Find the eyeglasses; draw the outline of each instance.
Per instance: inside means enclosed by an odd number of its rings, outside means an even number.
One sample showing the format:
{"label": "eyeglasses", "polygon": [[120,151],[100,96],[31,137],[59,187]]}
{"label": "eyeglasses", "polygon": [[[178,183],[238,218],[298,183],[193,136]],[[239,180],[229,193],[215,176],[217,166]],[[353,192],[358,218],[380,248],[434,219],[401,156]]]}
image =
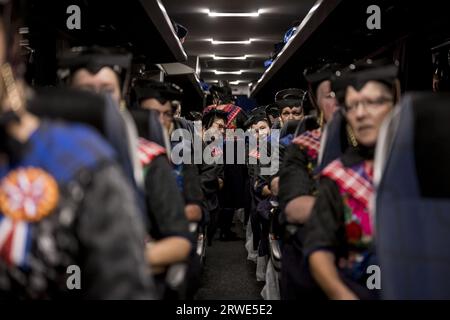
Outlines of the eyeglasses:
{"label": "eyeglasses", "polygon": [[372,111],[388,103],[392,103],[394,99],[386,97],[385,97],[381,97],[377,99],[367,99],[353,102],[345,106],[344,111],[347,113],[352,113],[356,112],[357,109],[360,104],[367,110]]}

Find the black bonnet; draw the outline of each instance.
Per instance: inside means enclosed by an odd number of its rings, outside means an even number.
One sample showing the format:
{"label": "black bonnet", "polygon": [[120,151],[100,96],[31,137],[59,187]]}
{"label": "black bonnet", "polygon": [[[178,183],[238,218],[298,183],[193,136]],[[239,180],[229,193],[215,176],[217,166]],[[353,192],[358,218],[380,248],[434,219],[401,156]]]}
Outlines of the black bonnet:
{"label": "black bonnet", "polygon": [[132,95],[135,103],[139,104],[143,100],[152,98],[156,99],[163,104],[167,102],[167,101],[180,100],[183,94],[183,90],[181,88],[174,84],[166,82],[161,82],[153,80],[136,80],[133,84]]}
{"label": "black bonnet", "polygon": [[351,86],[359,91],[368,81],[376,81],[384,84],[390,88],[394,88],[396,80],[398,79],[398,74],[399,70],[398,63],[385,60],[374,61],[370,59],[367,59],[351,64],[347,67],[341,70],[335,71],[331,79],[332,81],[332,89],[335,93],[338,100],[342,105],[347,87]]}
{"label": "black bonnet", "polygon": [[87,69],[90,73],[95,74],[99,72],[102,68],[107,67],[111,68],[119,77],[123,93],[127,85],[132,58],[131,54],[120,49],[96,47],[77,47],[59,57],[58,66],[58,76],[63,80],[73,75],[78,69]]}

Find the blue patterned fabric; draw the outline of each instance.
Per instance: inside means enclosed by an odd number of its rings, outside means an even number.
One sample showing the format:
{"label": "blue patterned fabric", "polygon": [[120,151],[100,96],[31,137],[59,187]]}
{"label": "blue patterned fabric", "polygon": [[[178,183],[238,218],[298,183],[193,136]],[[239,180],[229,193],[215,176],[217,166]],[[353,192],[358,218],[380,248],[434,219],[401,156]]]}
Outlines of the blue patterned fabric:
{"label": "blue patterned fabric", "polygon": [[115,154],[111,147],[94,131],[82,125],[70,125],[45,121],[42,121],[40,126],[31,136],[28,143],[26,154],[20,162],[10,166],[0,166],[0,178],[3,178],[9,171],[19,167],[39,167],[51,174],[59,183],[64,183],[70,181],[79,170],[83,168],[93,168],[101,161],[114,158]]}

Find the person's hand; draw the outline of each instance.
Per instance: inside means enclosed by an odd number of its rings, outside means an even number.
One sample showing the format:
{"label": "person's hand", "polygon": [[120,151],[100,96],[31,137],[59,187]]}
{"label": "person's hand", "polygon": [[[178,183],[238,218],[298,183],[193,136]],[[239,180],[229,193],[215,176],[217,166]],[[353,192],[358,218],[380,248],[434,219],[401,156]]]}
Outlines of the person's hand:
{"label": "person's hand", "polygon": [[268,186],[266,186],[268,185],[264,186],[262,190],[262,194],[264,197],[271,196],[272,194],[272,193]]}
{"label": "person's hand", "polygon": [[433,77],[432,86],[433,92],[439,92],[439,84],[440,80],[438,76],[435,74]]}
{"label": "person's hand", "polygon": [[279,177],[275,177],[277,178],[272,179],[270,186],[271,191],[274,196],[278,196],[279,192]]}
{"label": "person's hand", "polygon": [[167,268],[160,266],[156,266],[153,264],[152,263],[152,255],[151,255],[153,248],[157,245],[156,242],[152,241],[150,241],[146,243],[146,248],[145,248],[147,260],[150,266],[150,268],[149,269],[152,275],[162,274],[165,270]]}
{"label": "person's hand", "polygon": [[200,206],[196,204],[189,204],[185,206],[185,215],[188,221],[191,222],[199,222],[202,218],[202,210]]}
{"label": "person's hand", "polygon": [[221,190],[222,189],[224,185],[224,181],[220,178],[218,178],[219,190]]}
{"label": "person's hand", "polygon": [[351,290],[346,287],[343,287],[337,292],[331,296],[330,295],[330,299],[335,300],[359,300],[359,299]]}

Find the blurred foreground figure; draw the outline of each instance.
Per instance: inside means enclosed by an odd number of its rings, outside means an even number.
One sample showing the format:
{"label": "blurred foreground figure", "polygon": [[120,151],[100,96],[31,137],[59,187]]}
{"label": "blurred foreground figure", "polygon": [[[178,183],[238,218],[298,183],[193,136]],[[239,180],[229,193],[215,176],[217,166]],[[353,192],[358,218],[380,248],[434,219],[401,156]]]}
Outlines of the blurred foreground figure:
{"label": "blurred foreground figure", "polygon": [[[143,177],[144,209],[149,224],[147,230],[150,237],[147,247],[147,257],[153,272],[160,297],[166,297],[166,280],[169,266],[185,261],[191,249],[188,221],[184,216],[184,202],[178,190],[176,182],[164,148],[165,141],[152,137],[150,131],[163,131],[162,126],[158,122],[150,121],[153,116],[150,112],[137,113],[134,107],[133,114],[124,108],[124,95],[129,76],[131,57],[128,53],[100,47],[92,47],[81,49],[73,50],[61,59],[60,66],[69,71],[67,81],[72,87],[110,96],[115,103],[116,110],[110,110],[110,112],[118,111],[119,104],[121,108],[121,114],[132,132],[129,141],[136,140],[137,147],[132,149],[130,153],[138,156]],[[135,85],[132,91],[133,95],[140,101],[147,92],[142,88]],[[169,106],[171,101],[167,100]],[[161,137],[161,133],[156,136]]]}
{"label": "blurred foreground figure", "polygon": [[16,61],[14,43],[20,42],[15,39],[16,26],[10,12],[18,13],[11,2],[4,2],[0,7],[1,14],[0,29],[0,243],[0,299],[46,299],[59,298],[110,299],[147,299],[153,297],[153,290],[144,254],[144,233],[132,192],[114,158],[114,152],[96,133],[81,125],[69,125],[39,119],[26,110],[26,106],[34,99],[22,81],[10,61]]}
{"label": "blurred foreground figure", "polygon": [[448,122],[450,115],[450,94],[412,93],[404,97],[396,112],[389,119],[383,127],[380,136],[375,163],[376,201],[375,211],[377,236],[377,251],[379,256],[383,294],[383,299],[450,299],[449,247],[450,177],[450,168],[447,164],[450,160],[450,133]]}

